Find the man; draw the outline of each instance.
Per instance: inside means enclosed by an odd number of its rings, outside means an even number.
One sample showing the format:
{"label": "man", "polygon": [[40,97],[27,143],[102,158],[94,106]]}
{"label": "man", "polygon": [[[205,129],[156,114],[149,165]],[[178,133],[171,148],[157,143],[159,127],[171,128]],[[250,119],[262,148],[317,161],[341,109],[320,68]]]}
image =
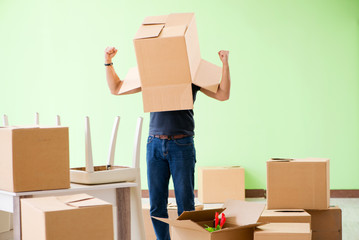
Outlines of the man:
{"label": "man", "polygon": [[[150,112],[150,126],[149,135],[147,143],[147,174],[150,202],[150,215],[157,217],[168,218],[167,208],[168,194],[168,187],[170,176],[172,175],[179,216],[183,211],[189,211],[194,210],[194,176],[196,156],[193,138],[194,136],[194,125],[193,110],[177,110],[179,111]],[[228,100],[230,95],[230,78],[228,60],[229,51],[218,51],[218,53],[223,65],[221,82],[216,93],[215,93],[192,84],[192,89],[193,101],[195,101],[198,90],[212,98],[222,101]],[[105,56],[106,76],[108,85],[112,94],[117,95],[123,83],[118,76],[115,71],[112,64],[112,59],[116,54],[118,50],[113,47],[107,47],[105,50]],[[170,240],[168,224],[152,219],[153,226],[158,240]],[[127,93],[130,94],[135,93],[142,90],[136,89]]]}

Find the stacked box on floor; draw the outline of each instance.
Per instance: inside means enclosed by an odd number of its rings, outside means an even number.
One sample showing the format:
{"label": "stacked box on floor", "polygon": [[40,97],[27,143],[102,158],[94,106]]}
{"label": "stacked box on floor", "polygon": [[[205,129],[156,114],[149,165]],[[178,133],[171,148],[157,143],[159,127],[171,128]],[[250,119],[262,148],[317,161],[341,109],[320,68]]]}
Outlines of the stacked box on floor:
{"label": "stacked box on floor", "polygon": [[244,168],[235,166],[231,167],[199,167],[198,184],[198,198],[200,202],[205,203],[224,203],[227,199],[238,200],[245,200],[245,181]]}
{"label": "stacked box on floor", "polygon": [[[273,211],[280,211],[280,209],[303,209],[311,215],[311,231],[313,240],[322,240],[326,239],[341,240],[341,212],[339,208],[331,209],[329,207],[330,198],[329,171],[329,159],[307,158],[309,159],[272,159],[267,162],[267,208]],[[268,232],[272,232],[269,226]]]}
{"label": "stacked box on floor", "polygon": [[312,221],[312,240],[342,240],[342,213],[340,207],[334,206],[336,207],[331,207],[327,210],[306,210],[311,215]]}

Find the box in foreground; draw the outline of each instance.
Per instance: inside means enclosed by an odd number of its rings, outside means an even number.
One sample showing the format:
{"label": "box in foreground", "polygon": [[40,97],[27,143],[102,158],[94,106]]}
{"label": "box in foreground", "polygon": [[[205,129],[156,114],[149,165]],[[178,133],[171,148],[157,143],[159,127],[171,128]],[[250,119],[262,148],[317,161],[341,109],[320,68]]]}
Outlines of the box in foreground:
{"label": "box in foreground", "polygon": [[[190,239],[203,240],[219,239],[224,240],[253,239],[253,234],[255,227],[261,225],[256,222],[264,208],[264,204],[240,201],[238,200],[231,200],[224,203],[224,208],[185,212],[175,220],[159,218],[155,219],[168,223],[172,228],[173,240],[186,240]],[[215,212],[222,212],[223,210],[226,215],[227,220],[222,230],[211,232],[205,231],[205,225],[213,227]]]}
{"label": "box in foreground", "polygon": [[22,240],[77,240],[81,239],[92,240],[114,240],[113,217],[112,205],[104,201],[95,198],[86,194],[68,195],[67,196],[21,199],[21,214]]}
{"label": "box in foreground", "polygon": [[309,159],[297,159],[289,161],[283,161],[271,160],[267,161],[267,209],[328,209],[329,207],[330,194],[329,183],[329,159],[307,158]]}
{"label": "box in foreground", "polygon": [[199,167],[198,184],[198,198],[200,202],[205,203],[224,203],[227,199],[238,200],[245,200],[245,172],[243,167],[234,167]]}
{"label": "box in foreground", "polygon": [[0,127],[0,154],[1,158],[0,165],[0,189],[12,192],[35,191],[40,190],[61,189],[70,187],[69,167],[69,140],[67,127],[35,127]]}

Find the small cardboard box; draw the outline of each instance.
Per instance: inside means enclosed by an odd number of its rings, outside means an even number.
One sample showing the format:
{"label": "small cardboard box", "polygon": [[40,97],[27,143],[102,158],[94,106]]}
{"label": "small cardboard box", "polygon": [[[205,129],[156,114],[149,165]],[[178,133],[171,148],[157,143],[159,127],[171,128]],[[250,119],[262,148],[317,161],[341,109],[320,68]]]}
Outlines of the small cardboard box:
{"label": "small cardboard box", "polygon": [[231,167],[200,167],[198,175],[198,198],[200,202],[205,203],[224,203],[227,199],[238,200],[245,200],[245,175],[244,168],[235,166]]}
{"label": "small cardboard box", "polygon": [[267,209],[328,209],[329,207],[330,196],[329,179],[329,159],[307,158],[309,159],[298,159],[287,161],[283,161],[271,160],[267,161]]}
{"label": "small cardboard box", "polygon": [[22,240],[77,240],[81,239],[92,240],[114,240],[113,215],[112,205],[104,201],[85,194],[74,195],[55,197],[50,197],[21,199],[21,214]]}
{"label": "small cardboard box", "polygon": [[254,240],[311,240],[311,235],[310,224],[308,223],[271,223],[264,225],[260,226],[255,230],[254,235]]}
{"label": "small cardboard box", "polygon": [[342,212],[339,207],[335,206],[336,207],[331,207],[327,210],[306,210],[311,215],[312,221],[312,240],[342,240]]}
{"label": "small cardboard box", "polygon": [[264,223],[311,223],[311,215],[304,210],[300,209],[283,209],[271,210],[265,209],[267,210],[264,210],[258,221]]}
{"label": "small cardboard box", "polygon": [[[156,236],[153,227],[150,214],[150,208],[149,204],[147,204],[143,206],[142,210],[145,228],[146,238],[146,240],[156,240]],[[176,220],[178,216],[177,211],[177,206],[174,204],[169,204],[168,207],[168,213],[169,219],[174,220]],[[196,205],[195,208],[196,211],[201,210],[203,210],[204,205]],[[170,233],[171,237],[173,235],[171,229],[170,228]]]}
{"label": "small cardboard box", "polygon": [[67,127],[42,127],[34,126],[32,127],[0,127],[0,154],[1,158],[0,165],[0,189],[12,192],[35,191],[39,190],[62,189],[70,187],[69,166],[69,140]]}
{"label": "small cardboard box", "polygon": [[10,224],[11,214],[11,213],[6,212],[2,211],[0,211],[0,233],[1,233],[5,232],[10,231],[11,227],[10,229],[11,222]]}
{"label": "small cardboard box", "polygon": [[[233,240],[242,239],[249,240],[253,239],[253,234],[255,227],[260,225],[257,221],[265,205],[260,203],[246,202],[238,200],[229,200],[224,205],[225,208],[214,209],[186,212],[182,213],[176,220],[157,218],[159,220],[168,223],[172,228],[173,240],[186,240],[190,239],[203,240],[215,240],[219,239],[228,240]],[[205,229],[205,225],[212,226],[213,228],[215,212],[222,212],[223,210],[226,215],[226,222],[221,230],[213,232],[209,232]]]}
{"label": "small cardboard box", "polygon": [[211,63],[201,59],[197,29],[194,13],[177,13],[160,16],[152,16],[145,18],[135,36],[133,40],[137,59],[138,68],[130,69],[118,94],[125,94],[129,91],[138,88],[142,88],[143,106],[145,112],[169,111],[174,110],[193,109],[192,87],[192,83],[213,92],[216,92],[220,81],[222,72],[221,68]]}

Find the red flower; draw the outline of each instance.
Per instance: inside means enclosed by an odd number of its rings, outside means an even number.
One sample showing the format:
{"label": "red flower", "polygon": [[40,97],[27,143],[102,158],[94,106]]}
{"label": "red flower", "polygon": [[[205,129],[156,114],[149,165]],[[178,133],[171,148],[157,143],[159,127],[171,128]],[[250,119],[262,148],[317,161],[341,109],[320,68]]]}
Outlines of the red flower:
{"label": "red flower", "polygon": [[219,214],[217,211],[215,214],[215,227],[216,229],[219,221],[219,217],[218,219]]}
{"label": "red flower", "polygon": [[225,223],[226,220],[225,215],[223,212],[222,215],[220,224],[220,228],[222,228]]}

